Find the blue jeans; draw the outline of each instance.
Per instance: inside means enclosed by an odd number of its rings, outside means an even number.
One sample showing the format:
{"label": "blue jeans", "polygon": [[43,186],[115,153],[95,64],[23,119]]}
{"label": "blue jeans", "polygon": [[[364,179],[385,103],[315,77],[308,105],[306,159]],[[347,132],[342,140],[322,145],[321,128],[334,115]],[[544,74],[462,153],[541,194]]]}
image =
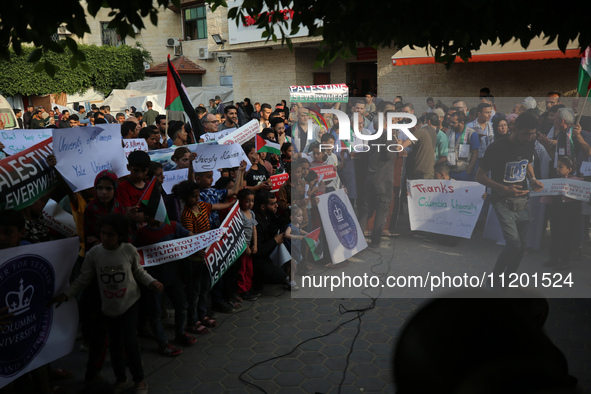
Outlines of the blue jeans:
{"label": "blue jeans", "polygon": [[511,211],[508,207],[505,202],[497,202],[493,203],[501,228],[505,242],[505,248],[499,256],[492,273],[496,276],[504,272],[508,274],[516,272],[525,252],[526,244],[526,237],[529,225],[529,214],[527,206],[522,211],[518,212]]}

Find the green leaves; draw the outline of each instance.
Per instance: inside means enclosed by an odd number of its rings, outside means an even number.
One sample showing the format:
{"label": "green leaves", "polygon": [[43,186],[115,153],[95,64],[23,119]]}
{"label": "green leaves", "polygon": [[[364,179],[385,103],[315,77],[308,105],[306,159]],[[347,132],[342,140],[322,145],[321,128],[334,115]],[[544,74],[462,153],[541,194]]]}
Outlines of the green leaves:
{"label": "green leaves", "polygon": [[11,51],[9,60],[0,60],[0,89],[6,96],[12,96],[17,94],[30,95],[41,95],[64,92],[68,94],[84,91],[92,87],[108,95],[113,89],[123,89],[129,82],[144,78],[143,60],[150,57],[150,53],[143,48],[133,48],[124,45],[119,47],[104,46],[76,45],[76,52],[71,51],[72,43],[65,39],[64,44],[64,53],[59,54],[51,51],[43,52],[42,48],[24,48],[20,56]]}

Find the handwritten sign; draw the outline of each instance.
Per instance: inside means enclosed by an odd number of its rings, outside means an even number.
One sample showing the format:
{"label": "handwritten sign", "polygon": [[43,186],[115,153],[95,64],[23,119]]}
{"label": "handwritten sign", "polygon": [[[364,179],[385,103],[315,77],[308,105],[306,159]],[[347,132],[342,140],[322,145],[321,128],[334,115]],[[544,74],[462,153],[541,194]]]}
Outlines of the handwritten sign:
{"label": "handwritten sign", "polygon": [[258,120],[254,119],[249,122],[243,126],[239,128],[230,134],[224,137],[217,140],[218,144],[222,145],[226,145],[236,143],[241,145],[247,142],[256,136],[259,131],[259,124]]}
{"label": "handwritten sign", "polygon": [[279,174],[271,176],[270,178],[272,182],[272,188],[271,192],[278,192],[281,187],[289,178],[289,174],[285,173],[281,174]]}
{"label": "handwritten sign", "polygon": [[55,170],[47,164],[46,157],[52,154],[52,139],[49,138],[23,151],[4,159],[0,160],[0,211],[10,209],[20,210],[32,204],[59,183]]}
{"label": "handwritten sign", "polygon": [[208,142],[218,141],[220,139],[227,136],[237,130],[234,128],[229,128],[231,129],[227,129],[214,133],[205,133],[200,136],[200,139],[203,139],[203,142],[207,143]]}
{"label": "handwritten sign", "polygon": [[544,188],[538,192],[530,191],[530,196],[547,196],[560,195],[577,200],[586,202],[589,201],[591,194],[591,182],[577,180],[566,178],[558,178],[554,179],[544,179],[539,181],[544,184]]}
{"label": "handwritten sign", "polygon": [[42,212],[44,221],[45,224],[52,229],[68,237],[77,237],[78,235],[75,222],[72,215],[62,209],[60,205],[55,200],[49,199]]}
{"label": "handwritten sign", "polygon": [[340,102],[347,103],[349,95],[347,84],[331,84],[329,85],[296,86],[290,86],[290,102],[297,102],[308,103],[319,102]]}
{"label": "handwritten sign", "polygon": [[163,173],[164,177],[164,181],[162,185],[163,188],[167,194],[172,194],[172,188],[177,184],[183,181],[188,180],[188,168],[185,169],[166,171]]}
{"label": "handwritten sign", "polygon": [[243,160],[247,162],[248,167],[250,167],[250,161],[239,144],[221,145],[196,144],[187,147],[192,151],[198,154],[193,163],[194,172],[199,172],[212,171],[216,169],[223,168],[238,167]]}
{"label": "handwritten sign", "polygon": [[128,157],[131,152],[136,151],[138,150],[147,152],[149,149],[146,140],[142,138],[137,138],[139,139],[123,139],[124,145],[123,149],[125,153],[125,157]]}
{"label": "handwritten sign", "polygon": [[411,230],[417,230],[466,238],[470,238],[483,205],[482,195],[485,191],[485,187],[475,182],[447,180],[413,180],[407,182],[409,194],[408,201]]}
{"label": "handwritten sign", "polygon": [[323,165],[325,166],[312,167],[309,169],[315,172],[318,176],[319,177],[319,181],[323,180],[325,181],[329,181],[336,178],[337,174],[335,170],[333,165]]}
{"label": "handwritten sign", "polygon": [[25,150],[39,143],[52,137],[51,130],[41,129],[16,129],[14,130],[4,130],[0,131],[0,142],[5,145],[4,151],[9,155],[12,155]]}
{"label": "handwritten sign", "polygon": [[220,228],[185,238],[162,242],[138,248],[137,250],[140,256],[140,264],[144,266],[155,266],[178,260],[183,259],[209,246],[220,239],[224,233],[225,229]]}
{"label": "handwritten sign", "polygon": [[53,129],[54,153],[57,160],[57,169],[75,193],[76,192],[93,187],[96,175],[102,171],[107,169],[116,173],[119,178],[128,174],[127,163],[121,142],[120,125],[110,124],[104,124],[99,127],[93,127],[58,129]]}
{"label": "handwritten sign", "polygon": [[581,167],[580,170],[582,175],[585,176],[591,176],[591,161],[585,161],[581,163]]}
{"label": "handwritten sign", "polygon": [[210,245],[206,251],[205,259],[211,278],[211,287],[213,287],[227,269],[240,257],[247,247],[244,231],[244,226],[240,214],[239,204],[235,203],[221,225],[222,228],[227,228],[226,232],[220,240]]}

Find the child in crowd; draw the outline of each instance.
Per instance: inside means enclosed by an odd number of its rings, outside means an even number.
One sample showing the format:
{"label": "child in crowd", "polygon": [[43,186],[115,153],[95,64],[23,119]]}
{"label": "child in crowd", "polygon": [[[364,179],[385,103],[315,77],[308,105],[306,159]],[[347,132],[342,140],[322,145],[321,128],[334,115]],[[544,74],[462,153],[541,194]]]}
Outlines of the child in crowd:
{"label": "child in crowd", "polygon": [[117,190],[117,198],[128,213],[128,217],[134,222],[138,223],[145,222],[144,218],[144,214],[138,211],[138,206],[141,198],[147,186],[145,179],[151,162],[150,157],[146,152],[140,151],[134,151],[127,157],[128,163],[127,168],[130,173],[128,177],[119,183]]}
{"label": "child in crowd", "polygon": [[25,220],[21,212],[13,210],[5,210],[0,217],[0,250],[30,244],[30,242],[23,240],[25,235]]}
{"label": "child in crowd", "polygon": [[[95,276],[82,292],[79,302],[79,310],[81,329],[83,337],[83,345],[89,352],[85,381],[92,382],[99,374],[102,368],[107,349],[107,331],[104,317],[101,311],[101,300],[98,281]],[[98,227],[98,223],[101,218],[109,214],[125,215],[125,210],[115,197],[117,185],[117,175],[109,170],[104,170],[98,174],[95,180],[96,197],[88,203],[84,212],[84,223],[85,247],[86,251],[100,244],[100,233]]]}
{"label": "child in crowd", "polygon": [[344,162],[340,162],[338,156],[334,153],[334,149],[335,139],[333,135],[328,133],[322,135],[321,140],[321,150],[323,154],[324,164],[333,165],[336,175],[332,180],[326,182],[326,193],[331,192],[340,189],[342,186],[339,175],[337,171],[344,165]]}
{"label": "child in crowd", "polygon": [[149,150],[153,150],[160,149],[159,145],[160,139],[160,135],[158,131],[150,127],[145,127],[140,129],[139,133],[138,138],[143,138],[146,142]]}
{"label": "child in crowd", "polygon": [[252,189],[255,193],[260,190],[271,190],[272,186],[272,183],[270,179],[270,174],[265,167],[261,164],[259,155],[256,151],[254,143],[249,142],[243,145],[243,150],[251,162],[251,166],[244,176],[244,179],[248,188]]}
{"label": "child in crowd", "polygon": [[[209,290],[209,273],[204,260],[204,251],[200,251],[189,257],[190,263],[188,266],[186,294],[188,303],[187,316],[187,331],[192,333],[203,334],[209,332],[208,327],[215,327],[218,323],[207,316],[207,297]],[[190,181],[183,181],[175,186],[173,190],[177,196],[183,200],[185,206],[181,216],[183,227],[195,234],[203,233],[210,230],[210,215],[213,210],[218,210],[230,207],[233,203],[219,204],[212,204],[200,200],[200,189],[198,184]]]}
{"label": "child in crowd", "polygon": [[[189,346],[195,344],[196,338],[184,333],[187,313],[187,304],[181,279],[186,269],[185,265],[190,263],[185,260],[176,260],[168,263],[146,268],[147,272],[152,276],[159,279],[163,286],[164,291],[173,305],[175,312],[174,316],[175,342],[183,346]],[[186,237],[193,234],[174,221],[166,224],[146,216],[147,224],[136,232],[133,244],[139,247]],[[181,354],[182,350],[171,345],[167,338],[160,318],[163,298],[161,293],[145,292],[143,299],[146,308],[151,328],[156,338],[159,350],[163,355],[173,357]]]}
{"label": "child in crowd", "polygon": [[296,166],[292,173],[291,162],[287,162],[285,167],[286,172],[289,176],[288,180],[281,186],[277,194],[278,209],[277,213],[280,219],[281,228],[289,223],[290,209],[292,197],[292,186],[294,182],[294,178],[301,179],[301,168]]}
{"label": "child in crowd", "polygon": [[[571,198],[563,196],[543,196],[540,202],[548,204],[548,212],[550,220],[551,237],[550,252],[550,259],[543,264],[544,267],[550,267],[560,270],[564,270],[569,269],[572,251],[573,247],[577,244],[576,239],[579,229],[573,224],[578,223],[581,213],[582,206],[581,202]],[[569,178],[577,180],[582,180],[579,178],[569,176],[575,168],[573,160],[567,156],[563,156],[558,158],[556,170],[556,175],[560,178]]]}
{"label": "child in crowd", "polygon": [[450,180],[450,175],[449,177],[450,170],[450,166],[446,163],[439,163],[434,166],[434,179],[443,180]]}
{"label": "child in crowd", "polygon": [[[168,168],[165,170],[172,170],[188,168],[191,169],[192,166],[190,166],[191,162],[191,153],[189,149],[185,147],[180,147],[174,150],[171,160],[177,165],[174,167]],[[193,178],[188,178],[191,179]]]}
{"label": "child in crowd", "polygon": [[252,285],[253,268],[252,255],[257,253],[257,237],[256,228],[257,222],[253,210],[255,193],[250,189],[242,189],[238,194],[238,198],[240,206],[240,215],[243,221],[245,238],[246,238],[247,248],[238,261],[239,267],[237,284],[239,296],[246,301],[255,301],[259,296],[250,292]]}
{"label": "child in crowd", "polygon": [[293,158],[294,150],[292,144],[288,142],[286,142],[281,145],[281,151],[280,166],[284,168],[286,163],[291,163],[291,162]]}
{"label": "child in crowd", "polygon": [[[274,154],[269,154],[266,152],[260,152],[258,153],[259,157],[259,163],[263,165],[270,175],[274,175],[276,172],[276,170],[274,166],[271,161],[272,161]],[[277,160],[274,160],[275,163],[277,163]]]}
{"label": "child in crowd", "polygon": [[286,243],[288,243],[290,252],[292,256],[290,274],[290,281],[289,283],[291,290],[298,290],[299,288],[294,280],[294,276],[296,272],[296,268],[302,261],[302,241],[307,233],[301,227],[303,219],[303,209],[296,205],[291,207],[291,222],[288,226],[285,232]]}
{"label": "child in crowd", "polygon": [[50,302],[59,305],[77,294],[86,287],[95,276],[100,278],[99,282],[102,302],[102,311],[106,316],[109,338],[109,346],[113,368],[116,378],[114,389],[118,392],[123,392],[127,386],[128,379],[126,375],[125,367],[124,350],[136,388],[136,393],[147,393],[147,384],[144,380],[144,376],[138,339],[136,333],[136,327],[138,304],[140,293],[138,282],[157,291],[162,291],[162,284],[146,273],[139,263],[140,259],[136,249],[128,243],[129,235],[127,222],[122,215],[111,214],[102,218],[99,225],[101,244],[87,251],[80,275],[66,292],[55,297]]}

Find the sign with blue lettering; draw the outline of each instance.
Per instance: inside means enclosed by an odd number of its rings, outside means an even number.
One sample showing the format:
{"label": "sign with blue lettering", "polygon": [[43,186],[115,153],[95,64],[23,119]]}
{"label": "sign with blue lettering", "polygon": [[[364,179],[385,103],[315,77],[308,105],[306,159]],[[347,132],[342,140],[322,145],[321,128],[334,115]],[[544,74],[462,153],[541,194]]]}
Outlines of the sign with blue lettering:
{"label": "sign with blue lettering", "polygon": [[524,159],[520,161],[511,162],[507,162],[505,167],[504,182],[511,183],[519,183],[525,180],[527,170],[528,160]]}
{"label": "sign with blue lettering", "polygon": [[53,129],[53,150],[57,160],[56,168],[72,189],[75,192],[94,187],[94,181],[97,174],[106,169],[111,170],[120,177],[128,175],[127,162],[121,140],[120,124],[102,124],[96,127]]}

